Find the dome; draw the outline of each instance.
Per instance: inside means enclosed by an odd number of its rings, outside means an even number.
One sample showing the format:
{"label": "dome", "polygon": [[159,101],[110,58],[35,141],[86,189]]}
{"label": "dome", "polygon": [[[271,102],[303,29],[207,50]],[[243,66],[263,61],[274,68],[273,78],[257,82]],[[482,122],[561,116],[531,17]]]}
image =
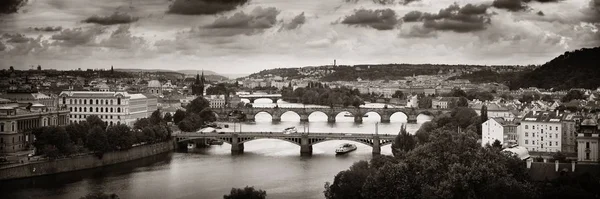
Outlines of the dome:
{"label": "dome", "polygon": [[582,126],[596,126],[597,124],[597,123],[594,119],[590,118],[588,118],[584,120],[581,123]]}
{"label": "dome", "polygon": [[530,156],[527,149],[525,147],[519,146],[515,146],[517,147],[507,148],[501,151],[505,151],[510,152],[515,154],[522,160],[524,160],[530,157]]}
{"label": "dome", "polygon": [[157,80],[152,80],[148,82],[148,86],[146,87],[154,87],[159,88],[157,87],[162,87],[161,83]]}

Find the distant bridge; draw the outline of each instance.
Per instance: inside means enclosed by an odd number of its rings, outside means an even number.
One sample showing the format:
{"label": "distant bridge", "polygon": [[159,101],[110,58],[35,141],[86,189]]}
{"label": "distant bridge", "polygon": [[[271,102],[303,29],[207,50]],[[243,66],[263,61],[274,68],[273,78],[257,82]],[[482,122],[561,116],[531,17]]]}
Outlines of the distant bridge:
{"label": "distant bridge", "polygon": [[179,142],[189,142],[198,139],[213,139],[222,141],[231,145],[231,150],[232,154],[236,154],[243,153],[244,149],[244,143],[254,140],[261,139],[276,139],[286,141],[300,146],[300,151],[301,155],[311,155],[313,150],[312,145],[332,140],[345,140],[358,142],[372,147],[372,154],[381,154],[381,147],[392,143],[396,135],[368,134],[351,134],[329,133],[300,133],[286,134],[279,132],[237,132],[235,133],[227,133],[223,134],[213,133],[183,133],[175,135],[176,140]]}
{"label": "distant bridge", "polygon": [[272,117],[272,121],[281,121],[281,116],[287,112],[293,112],[299,115],[301,121],[308,122],[310,114],[317,112],[321,112],[328,116],[328,122],[335,122],[337,115],[343,112],[348,112],[354,117],[354,121],[359,123],[363,121],[363,115],[372,112],[377,113],[381,118],[381,123],[389,123],[392,115],[396,113],[402,113],[407,116],[407,123],[417,123],[417,116],[421,114],[430,115],[437,115],[449,112],[451,109],[429,109],[407,108],[367,108],[345,107],[306,107],[292,108],[288,107],[284,108],[280,107],[261,107],[253,108],[245,107],[243,108],[227,108],[213,109],[218,118],[222,119],[227,118],[235,113],[238,114],[245,115],[247,121],[255,121],[255,115],[262,112],[270,114]]}
{"label": "distant bridge", "polygon": [[282,99],[282,95],[280,94],[248,94],[244,95],[239,95],[240,99],[248,99],[252,104],[257,99],[270,99],[275,103],[280,99]]}

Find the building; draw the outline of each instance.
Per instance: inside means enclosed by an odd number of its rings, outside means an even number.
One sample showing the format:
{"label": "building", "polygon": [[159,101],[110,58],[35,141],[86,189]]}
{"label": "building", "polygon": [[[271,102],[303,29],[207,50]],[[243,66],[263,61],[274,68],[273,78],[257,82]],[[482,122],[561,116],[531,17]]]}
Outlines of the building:
{"label": "building", "polygon": [[577,136],[576,141],[577,139],[577,152],[578,162],[598,162],[598,154],[599,150],[598,145],[600,138],[598,128],[598,123],[596,119],[591,117],[588,117],[581,122]]}
{"label": "building", "polygon": [[152,95],[158,95],[156,96],[162,95],[162,90],[163,92],[162,86],[160,82],[161,81],[156,80],[152,80],[148,82],[147,88],[147,92]]}
{"label": "building", "polygon": [[42,104],[37,103],[24,107],[19,107],[16,103],[2,100],[0,107],[0,154],[7,156],[16,155],[24,155],[18,153],[23,151],[27,154],[31,153],[34,138],[31,130],[36,128],[48,126],[61,125],[66,125],[69,121],[69,111],[65,108],[49,108]]}
{"label": "building", "polygon": [[227,103],[225,95],[206,95],[205,98],[209,103],[209,107],[212,108],[224,108]]}
{"label": "building", "polygon": [[519,145],[526,147],[528,151],[547,152],[555,152],[562,151],[562,122],[563,114],[557,112],[531,111],[522,118],[519,133],[518,135]]}
{"label": "building", "polygon": [[409,108],[413,108],[411,107],[418,108],[418,96],[416,95],[410,95],[412,96],[408,96],[407,99],[408,99],[406,107]]}
{"label": "building", "polygon": [[202,71],[202,76],[201,76],[197,74],[194,84],[192,86],[192,94],[198,96],[202,96],[204,95],[205,87],[205,81],[204,74]]}
{"label": "building", "polygon": [[481,143],[483,147],[487,144],[492,145],[497,139],[501,144],[510,146],[516,144],[518,139],[517,134],[518,125],[511,122],[502,118],[492,118],[483,123],[482,124],[482,141]]}
{"label": "building", "polygon": [[432,100],[432,108],[435,109],[450,109],[455,107],[456,105],[456,104],[460,98],[456,97],[437,97],[433,99]]}
{"label": "building", "polygon": [[516,117],[515,110],[510,110],[512,109],[505,105],[501,105],[497,103],[475,103],[470,106],[473,110],[477,112],[478,115],[481,115],[481,109],[484,104],[487,108],[487,114],[488,118],[495,118],[500,117],[505,119],[506,120],[514,120]]}
{"label": "building", "polygon": [[104,121],[107,125],[120,124],[132,125],[138,119],[144,118],[151,114],[157,107],[155,98],[150,99],[146,96],[142,94],[130,94],[126,92],[118,92],[84,91],[64,91],[59,94],[59,106],[65,106],[72,112],[69,116],[70,122],[75,123],[85,121],[86,117],[94,114]]}
{"label": "building", "polygon": [[577,143],[576,145],[577,139],[577,128],[583,119],[584,118],[580,115],[571,113],[572,114],[566,114],[564,118],[563,119],[562,126],[563,130],[562,137],[562,152],[571,153],[575,153],[577,150]]}
{"label": "building", "polygon": [[5,94],[0,96],[2,98],[7,99],[13,101],[15,101],[23,106],[25,106],[28,104],[41,104],[47,107],[55,107],[55,99],[49,96],[42,93],[40,93],[35,90],[12,90],[14,91],[9,91]]}

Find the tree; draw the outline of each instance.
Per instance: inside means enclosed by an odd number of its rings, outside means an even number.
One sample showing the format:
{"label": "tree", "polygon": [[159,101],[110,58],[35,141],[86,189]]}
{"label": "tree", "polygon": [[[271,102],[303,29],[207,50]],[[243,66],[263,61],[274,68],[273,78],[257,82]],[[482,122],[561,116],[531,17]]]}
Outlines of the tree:
{"label": "tree", "polygon": [[418,97],[418,107],[420,108],[427,109],[432,107],[432,98],[424,95],[425,94],[420,94],[416,97]]}
{"label": "tree", "polygon": [[110,73],[113,74],[114,74],[114,69],[112,65],[111,66]]}
{"label": "tree", "polygon": [[189,114],[193,113],[198,114],[205,110],[210,108],[210,106],[209,101],[202,97],[197,97],[188,104],[186,108],[187,114]]}
{"label": "tree", "polygon": [[175,113],[173,117],[173,121],[176,125],[177,124],[184,119],[186,114],[184,110],[178,109]]}
{"label": "tree", "polygon": [[543,95],[541,99],[542,100],[548,102],[554,102],[554,100],[552,96],[550,95]]}
{"label": "tree", "polygon": [[89,115],[91,116],[87,116],[86,120],[86,124],[87,124],[89,129],[91,129],[95,127],[100,127],[102,129],[106,129],[107,124],[103,121],[98,116],[94,115]]}
{"label": "tree", "polygon": [[414,149],[415,145],[416,147],[416,142],[415,137],[407,132],[406,129],[405,125],[402,125],[401,129],[399,133],[396,137],[394,141],[391,146],[392,152],[394,156],[398,156],[399,152],[404,152],[404,153]]}
{"label": "tree", "polygon": [[482,133],[482,127],[481,125],[488,120],[488,113],[486,104],[481,107],[480,116],[480,120],[477,126],[477,131],[478,135],[481,135]]}
{"label": "tree", "polygon": [[121,124],[119,125],[115,125],[108,127],[108,128],[106,132],[107,141],[108,145],[111,150],[119,150],[128,149],[132,147],[132,146],[136,141],[136,140],[135,136],[131,130],[127,125]]}
{"label": "tree", "polygon": [[403,99],[404,97],[404,93],[402,91],[398,90],[392,95],[392,99],[393,98]]}
{"label": "tree", "polygon": [[162,123],[163,120],[162,115],[160,112],[160,110],[155,110],[151,115],[149,118],[150,123],[153,124],[158,124]]}
{"label": "tree", "polygon": [[560,100],[563,102],[569,102],[573,100],[578,100],[585,99],[585,96],[583,92],[579,90],[571,90]]}
{"label": "tree", "polygon": [[498,149],[502,149],[502,145],[500,141],[499,140],[495,140],[492,144],[491,147],[494,148]]}
{"label": "tree", "polygon": [[566,156],[563,152],[559,151],[553,154],[553,159],[563,163],[567,162]]}
{"label": "tree", "polygon": [[166,112],[168,113],[165,113],[163,120],[166,122],[172,122],[173,118],[170,112]]}
{"label": "tree", "polygon": [[473,118],[478,116],[476,112],[473,109],[465,107],[459,107],[457,108],[452,110],[451,115],[451,116],[462,129],[466,128],[472,124],[472,120]]}
{"label": "tree", "polygon": [[[27,2],[27,0],[3,0],[2,4],[1,2],[0,5],[0,14],[9,14],[17,12],[19,8],[26,4]],[[11,67],[12,69],[12,66]]]}
{"label": "tree", "polygon": [[347,170],[339,172],[334,178],[333,183],[326,182],[324,194],[326,199],[361,199],[365,198],[361,194],[361,190],[365,182],[371,171],[369,167],[369,163],[363,160],[356,162]]}
{"label": "tree", "polygon": [[106,133],[101,127],[97,126],[96,126],[91,129],[90,130],[87,136],[87,143],[86,148],[97,153],[98,154],[102,154],[110,149],[110,147],[108,143],[108,139]]}
{"label": "tree", "polygon": [[9,69],[11,72],[14,72],[14,67],[12,66],[10,66]]}
{"label": "tree", "polygon": [[465,97],[461,97],[458,99],[457,106],[458,107],[468,107],[468,99]]}
{"label": "tree", "polygon": [[467,96],[466,92],[461,89],[457,87],[453,88],[449,94],[450,96],[455,97],[467,97]]}
{"label": "tree", "polygon": [[41,65],[38,65],[37,68],[38,71],[41,71],[42,70]]}
{"label": "tree", "polygon": [[267,195],[266,191],[258,189],[253,188],[255,187],[250,187],[246,186],[246,187],[242,189],[238,188],[232,188],[230,192],[230,194],[226,195],[223,196],[224,199],[265,199]]}

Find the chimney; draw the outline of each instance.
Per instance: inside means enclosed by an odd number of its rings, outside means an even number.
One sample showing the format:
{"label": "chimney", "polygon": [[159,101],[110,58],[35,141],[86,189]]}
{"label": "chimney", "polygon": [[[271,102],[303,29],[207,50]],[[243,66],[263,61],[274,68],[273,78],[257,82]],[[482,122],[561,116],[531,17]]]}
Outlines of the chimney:
{"label": "chimney", "polygon": [[575,172],[576,163],[577,162],[573,161],[571,163],[572,168],[572,172]]}
{"label": "chimney", "polygon": [[531,168],[532,160],[533,159],[529,158],[526,160],[527,169],[530,169]]}
{"label": "chimney", "polygon": [[559,168],[559,160],[555,160],[555,171],[558,172]]}

